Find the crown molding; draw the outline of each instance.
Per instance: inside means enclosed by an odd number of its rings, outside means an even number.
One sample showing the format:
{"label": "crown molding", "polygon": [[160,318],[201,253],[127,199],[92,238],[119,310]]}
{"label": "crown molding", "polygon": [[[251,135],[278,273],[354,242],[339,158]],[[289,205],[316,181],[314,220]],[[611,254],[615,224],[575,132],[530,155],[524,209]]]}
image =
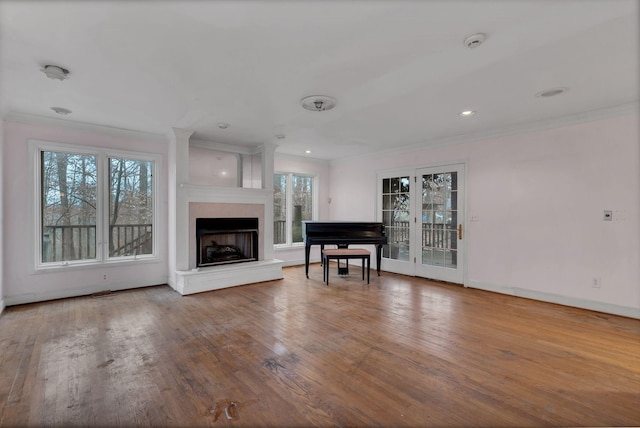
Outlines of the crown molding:
{"label": "crown molding", "polygon": [[264,148],[262,144],[254,146],[249,146],[233,145],[221,143],[217,143],[212,141],[195,138],[192,137],[189,143],[190,147],[194,147],[238,154],[252,155],[264,152]]}
{"label": "crown molding", "polygon": [[91,132],[114,137],[127,138],[139,140],[169,143],[168,134],[159,134],[141,131],[125,129],[114,127],[74,121],[16,112],[9,112],[3,116],[3,121],[30,125],[43,126],[62,128],[73,131],[84,132]]}
{"label": "crown molding", "polygon": [[640,102],[636,101],[630,103],[557,117],[533,122],[525,122],[489,130],[428,140],[418,143],[362,154],[331,160],[331,165],[337,165],[351,161],[356,158],[360,160],[377,158],[383,155],[404,153],[478,141],[505,136],[559,128],[576,124],[611,118],[640,112]]}
{"label": "crown molding", "polygon": [[315,158],[310,156],[305,156],[295,155],[283,153],[278,153],[276,150],[276,159],[284,161],[291,161],[309,163],[316,164],[324,166],[328,166],[330,162],[329,160],[319,158]]}

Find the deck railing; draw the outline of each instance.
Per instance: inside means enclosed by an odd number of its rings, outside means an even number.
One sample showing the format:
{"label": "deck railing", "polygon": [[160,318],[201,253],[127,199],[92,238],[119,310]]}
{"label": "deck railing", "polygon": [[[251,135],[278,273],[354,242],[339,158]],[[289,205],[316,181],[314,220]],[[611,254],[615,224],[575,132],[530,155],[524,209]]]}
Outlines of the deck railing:
{"label": "deck railing", "polygon": [[[442,224],[422,223],[422,247],[427,247],[448,249],[451,248],[452,239],[455,239],[456,230],[446,224]],[[389,244],[393,244],[408,243],[410,239],[410,222],[395,222],[390,226],[386,226],[385,229]]]}
{"label": "deck railing", "polygon": [[[49,225],[43,227],[43,234],[42,261],[46,263],[77,260],[88,260],[96,258],[96,225]],[[142,254],[152,254],[152,224],[126,224],[109,226],[110,242],[109,256],[113,257]]]}

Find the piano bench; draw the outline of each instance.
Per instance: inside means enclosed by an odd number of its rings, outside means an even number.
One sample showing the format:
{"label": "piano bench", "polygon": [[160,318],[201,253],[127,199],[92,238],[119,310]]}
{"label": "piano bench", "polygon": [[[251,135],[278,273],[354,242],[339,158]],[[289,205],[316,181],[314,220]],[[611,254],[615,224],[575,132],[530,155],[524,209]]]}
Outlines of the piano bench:
{"label": "piano bench", "polygon": [[367,284],[369,284],[370,274],[370,251],[359,248],[340,248],[338,249],[325,249],[322,254],[323,264],[323,280],[328,286],[329,282],[329,261],[336,258],[339,262],[340,259],[362,259],[362,278],[364,281],[365,265],[365,261],[366,259]]}

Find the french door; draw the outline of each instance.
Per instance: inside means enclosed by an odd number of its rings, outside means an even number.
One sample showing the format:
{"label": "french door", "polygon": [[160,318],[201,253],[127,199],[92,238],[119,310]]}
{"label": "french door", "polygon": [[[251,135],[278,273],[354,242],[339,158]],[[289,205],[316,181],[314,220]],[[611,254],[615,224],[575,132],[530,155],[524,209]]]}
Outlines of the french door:
{"label": "french door", "polygon": [[464,164],[457,164],[417,169],[391,171],[378,174],[378,201],[380,221],[384,222],[388,243],[383,250],[382,269],[393,272],[430,278],[462,284],[464,280],[464,247],[463,243],[464,231]]}

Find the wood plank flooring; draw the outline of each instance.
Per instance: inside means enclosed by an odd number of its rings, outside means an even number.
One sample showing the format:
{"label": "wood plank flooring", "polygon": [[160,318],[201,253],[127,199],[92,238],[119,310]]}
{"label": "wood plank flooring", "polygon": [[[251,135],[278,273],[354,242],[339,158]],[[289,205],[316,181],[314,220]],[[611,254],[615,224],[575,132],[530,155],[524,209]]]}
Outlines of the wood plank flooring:
{"label": "wood plank flooring", "polygon": [[0,426],[359,426],[640,426],[640,321],[387,273],[372,276],[369,286],[356,274],[332,278],[330,286],[323,285],[320,265],[311,265],[310,279],[305,278],[304,267],[285,268],[285,279],[182,297],[166,286],[118,292],[100,297],[82,297],[7,308],[0,319]]}

